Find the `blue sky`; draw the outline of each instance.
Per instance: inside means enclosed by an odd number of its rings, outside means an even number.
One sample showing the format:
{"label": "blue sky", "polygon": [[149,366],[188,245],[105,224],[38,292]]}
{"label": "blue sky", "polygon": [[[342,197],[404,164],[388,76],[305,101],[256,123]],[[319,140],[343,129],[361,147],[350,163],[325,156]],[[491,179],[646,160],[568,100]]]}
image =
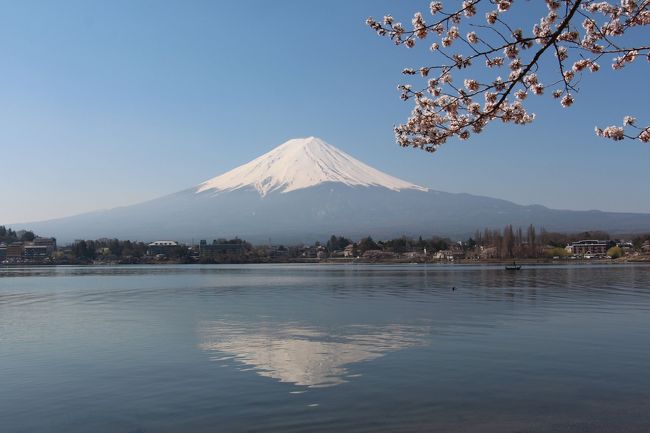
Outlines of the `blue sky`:
{"label": "blue sky", "polygon": [[391,127],[405,120],[412,105],[401,102],[395,86],[403,81],[401,68],[421,65],[431,58],[424,46],[409,51],[378,37],[363,24],[368,15],[379,17],[388,11],[408,23],[413,11],[427,7],[425,1],[260,1],[242,2],[132,1],[0,2],[0,154],[3,180],[0,184],[0,224],[38,220],[130,204],[187,188],[246,162],[290,138],[316,135],[383,171],[438,190],[489,195],[524,204],[537,203],[558,208],[649,212],[650,145],[636,142],[612,142],[595,137],[592,127],[621,123],[623,115],[634,114],[644,123],[650,119],[648,63],[641,61],[615,74],[605,61],[602,72],[586,77],[572,109],[563,109],[550,96],[533,100],[537,121],[524,127],[492,124],[486,132],[466,142],[451,141],[435,154],[397,147]]}

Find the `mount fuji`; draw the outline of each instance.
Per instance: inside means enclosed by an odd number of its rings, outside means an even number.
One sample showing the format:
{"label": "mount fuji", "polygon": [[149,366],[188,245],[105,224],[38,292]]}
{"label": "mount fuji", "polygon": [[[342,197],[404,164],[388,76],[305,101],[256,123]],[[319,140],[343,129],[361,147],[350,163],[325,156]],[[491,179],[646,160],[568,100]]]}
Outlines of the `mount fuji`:
{"label": "mount fuji", "polygon": [[616,232],[650,231],[650,214],[555,210],[538,205],[524,206],[500,199],[437,191],[396,178],[369,166],[315,136],[290,140],[250,162],[188,189],[139,204],[46,221],[12,226],[32,230],[40,234],[54,236],[64,242],[76,239],[92,239],[104,237],[136,240],[175,239],[184,241],[238,236],[252,242],[311,242],[324,239],[334,234],[355,238],[368,235],[381,238],[405,235],[443,235],[463,238],[484,227],[525,226],[532,224],[560,231],[605,230]]}

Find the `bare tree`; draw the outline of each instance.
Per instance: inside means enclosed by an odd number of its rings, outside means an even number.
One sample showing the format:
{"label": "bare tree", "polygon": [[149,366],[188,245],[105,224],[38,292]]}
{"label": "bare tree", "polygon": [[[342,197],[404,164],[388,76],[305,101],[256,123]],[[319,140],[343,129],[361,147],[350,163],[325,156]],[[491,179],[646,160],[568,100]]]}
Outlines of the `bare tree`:
{"label": "bare tree", "polygon": [[[528,94],[543,95],[547,89],[565,107],[571,106],[581,78],[585,72],[595,73],[601,68],[598,62],[604,56],[613,56],[611,68],[619,70],[643,55],[650,62],[650,43],[646,26],[650,24],[650,0],[622,0],[618,6],[609,1],[567,0],[546,0],[546,9],[528,34],[514,24],[507,14],[515,0],[466,0],[447,11],[440,2],[432,1],[428,7],[434,21],[427,23],[421,11],[414,14],[410,31],[388,14],[380,22],[369,17],[366,23],[380,35],[388,37],[396,44],[412,48],[417,40],[436,39],[428,48],[437,56],[438,63],[417,68],[407,68],[402,71],[405,75],[421,75],[427,83],[416,90],[411,84],[399,85],[402,100],[413,100],[415,105],[406,123],[395,127],[396,140],[401,146],[420,148],[433,153],[452,136],[463,140],[468,139],[471,133],[480,133],[489,122],[499,119],[505,123],[524,124],[532,122],[535,116],[523,106]],[[596,135],[614,140],[633,139],[650,142],[650,126],[638,127],[633,116],[625,116],[622,126],[596,127]],[[477,18],[483,12],[486,21]],[[645,43],[635,43],[639,39],[646,39]]]}

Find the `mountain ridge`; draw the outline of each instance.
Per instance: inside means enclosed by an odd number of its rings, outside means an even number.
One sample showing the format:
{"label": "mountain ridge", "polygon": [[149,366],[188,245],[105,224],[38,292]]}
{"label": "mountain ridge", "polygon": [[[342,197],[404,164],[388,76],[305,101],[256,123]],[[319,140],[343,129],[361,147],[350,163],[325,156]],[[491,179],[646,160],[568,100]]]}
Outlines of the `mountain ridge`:
{"label": "mountain ridge", "polygon": [[394,177],[373,168],[315,137],[288,141],[252,161],[202,183],[178,192],[137,204],[46,221],[12,225],[16,229],[28,229],[66,241],[107,237],[148,241],[172,238],[183,241],[239,236],[252,242],[267,242],[269,238],[279,242],[311,242],[325,239],[334,234],[355,238],[370,235],[377,237],[435,235],[465,238],[482,228],[501,228],[506,224],[523,227],[532,224],[556,231],[606,230],[615,233],[650,231],[650,214],[557,210],[538,205],[523,206],[501,199],[461,193],[450,193],[428,189]]}

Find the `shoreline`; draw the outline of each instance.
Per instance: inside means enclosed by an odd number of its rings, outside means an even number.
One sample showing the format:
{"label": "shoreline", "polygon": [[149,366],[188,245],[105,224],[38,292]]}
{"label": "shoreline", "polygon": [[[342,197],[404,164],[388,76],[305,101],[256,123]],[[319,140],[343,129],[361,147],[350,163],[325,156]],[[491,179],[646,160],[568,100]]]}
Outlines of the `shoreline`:
{"label": "shoreline", "polygon": [[[273,265],[302,264],[343,265],[356,264],[397,265],[415,264],[424,265],[492,265],[505,266],[513,263],[513,259],[507,260],[498,259],[480,260],[464,259],[451,261],[441,260],[415,260],[403,259],[381,260],[366,260],[359,258],[352,259],[344,258],[336,259],[328,258],[326,259],[299,259],[279,261],[235,261],[216,263],[202,263],[198,261],[187,262],[171,260],[149,261],[138,262],[98,261],[82,263],[43,262],[1,263],[0,268],[12,268],[28,266],[122,266],[157,266],[180,265]],[[516,265],[529,266],[560,265],[619,265],[639,263],[650,263],[650,254],[637,256],[612,259],[515,259]]]}

